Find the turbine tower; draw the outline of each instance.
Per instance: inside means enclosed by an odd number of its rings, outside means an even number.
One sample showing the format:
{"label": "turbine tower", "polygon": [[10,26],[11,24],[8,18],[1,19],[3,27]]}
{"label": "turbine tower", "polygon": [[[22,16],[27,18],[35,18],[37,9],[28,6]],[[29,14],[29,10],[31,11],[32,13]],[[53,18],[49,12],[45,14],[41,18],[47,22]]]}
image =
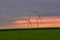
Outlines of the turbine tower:
{"label": "turbine tower", "polygon": [[39,9],[32,11],[31,9],[30,12],[32,12],[36,14],[37,18],[37,28],[39,27],[39,21],[38,20],[41,20],[40,13],[40,9]]}

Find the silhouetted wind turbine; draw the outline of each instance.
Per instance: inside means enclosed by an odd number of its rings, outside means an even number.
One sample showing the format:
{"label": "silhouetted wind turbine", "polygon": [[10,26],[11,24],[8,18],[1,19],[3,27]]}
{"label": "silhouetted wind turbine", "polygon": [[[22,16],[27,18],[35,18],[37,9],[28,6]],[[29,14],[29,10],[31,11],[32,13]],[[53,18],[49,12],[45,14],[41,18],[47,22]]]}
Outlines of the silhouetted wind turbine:
{"label": "silhouetted wind turbine", "polygon": [[32,27],[31,21],[30,23],[31,14],[27,19],[27,15],[26,18],[27,22],[28,20],[28,29],[29,27],[29,23]]}
{"label": "silhouetted wind turbine", "polygon": [[38,24],[39,23],[38,18],[38,16],[41,21],[40,13],[40,9],[38,10],[33,10],[35,11],[30,10],[30,12],[32,12],[36,13],[37,16],[37,29],[39,25]]}

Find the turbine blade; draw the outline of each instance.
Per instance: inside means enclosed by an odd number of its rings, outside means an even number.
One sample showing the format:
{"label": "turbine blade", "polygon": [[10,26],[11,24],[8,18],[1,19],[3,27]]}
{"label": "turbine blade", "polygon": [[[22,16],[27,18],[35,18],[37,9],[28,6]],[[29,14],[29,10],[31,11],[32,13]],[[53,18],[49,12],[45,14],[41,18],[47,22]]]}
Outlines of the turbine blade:
{"label": "turbine blade", "polygon": [[32,15],[33,14],[31,14],[28,19],[28,22],[32,25],[30,21],[30,19]]}
{"label": "turbine blade", "polygon": [[38,16],[41,21],[41,17],[39,13],[38,12]]}
{"label": "turbine blade", "polygon": [[31,23],[29,19],[28,21],[31,26],[33,25]]}
{"label": "turbine blade", "polygon": [[39,12],[30,10],[29,12],[32,12],[37,13]]}

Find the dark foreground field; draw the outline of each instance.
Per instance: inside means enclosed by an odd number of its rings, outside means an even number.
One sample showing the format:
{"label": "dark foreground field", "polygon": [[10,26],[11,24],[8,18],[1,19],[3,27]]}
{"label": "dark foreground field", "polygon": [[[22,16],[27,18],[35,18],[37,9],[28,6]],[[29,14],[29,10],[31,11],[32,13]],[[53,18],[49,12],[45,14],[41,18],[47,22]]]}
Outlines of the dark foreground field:
{"label": "dark foreground field", "polygon": [[43,28],[39,29],[11,29],[7,30],[9,29],[5,30],[0,30],[0,40],[60,40],[60,28],[48,28],[44,29],[46,28]]}

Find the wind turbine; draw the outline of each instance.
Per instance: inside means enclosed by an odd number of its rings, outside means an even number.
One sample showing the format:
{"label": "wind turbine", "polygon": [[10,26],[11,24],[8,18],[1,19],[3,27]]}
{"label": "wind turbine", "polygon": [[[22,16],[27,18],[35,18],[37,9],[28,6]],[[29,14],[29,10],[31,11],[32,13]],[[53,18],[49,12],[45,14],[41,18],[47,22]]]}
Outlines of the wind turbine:
{"label": "wind turbine", "polygon": [[29,27],[29,23],[32,27],[31,21],[30,23],[31,14],[27,19],[27,15],[26,17],[27,22],[28,21],[27,25],[28,23],[28,29]]}
{"label": "wind turbine", "polygon": [[41,20],[40,13],[40,9],[38,10],[33,10],[35,11],[30,10],[30,12],[32,12],[36,13],[37,17],[37,29],[39,27],[38,23],[39,25],[38,16],[40,21]]}

